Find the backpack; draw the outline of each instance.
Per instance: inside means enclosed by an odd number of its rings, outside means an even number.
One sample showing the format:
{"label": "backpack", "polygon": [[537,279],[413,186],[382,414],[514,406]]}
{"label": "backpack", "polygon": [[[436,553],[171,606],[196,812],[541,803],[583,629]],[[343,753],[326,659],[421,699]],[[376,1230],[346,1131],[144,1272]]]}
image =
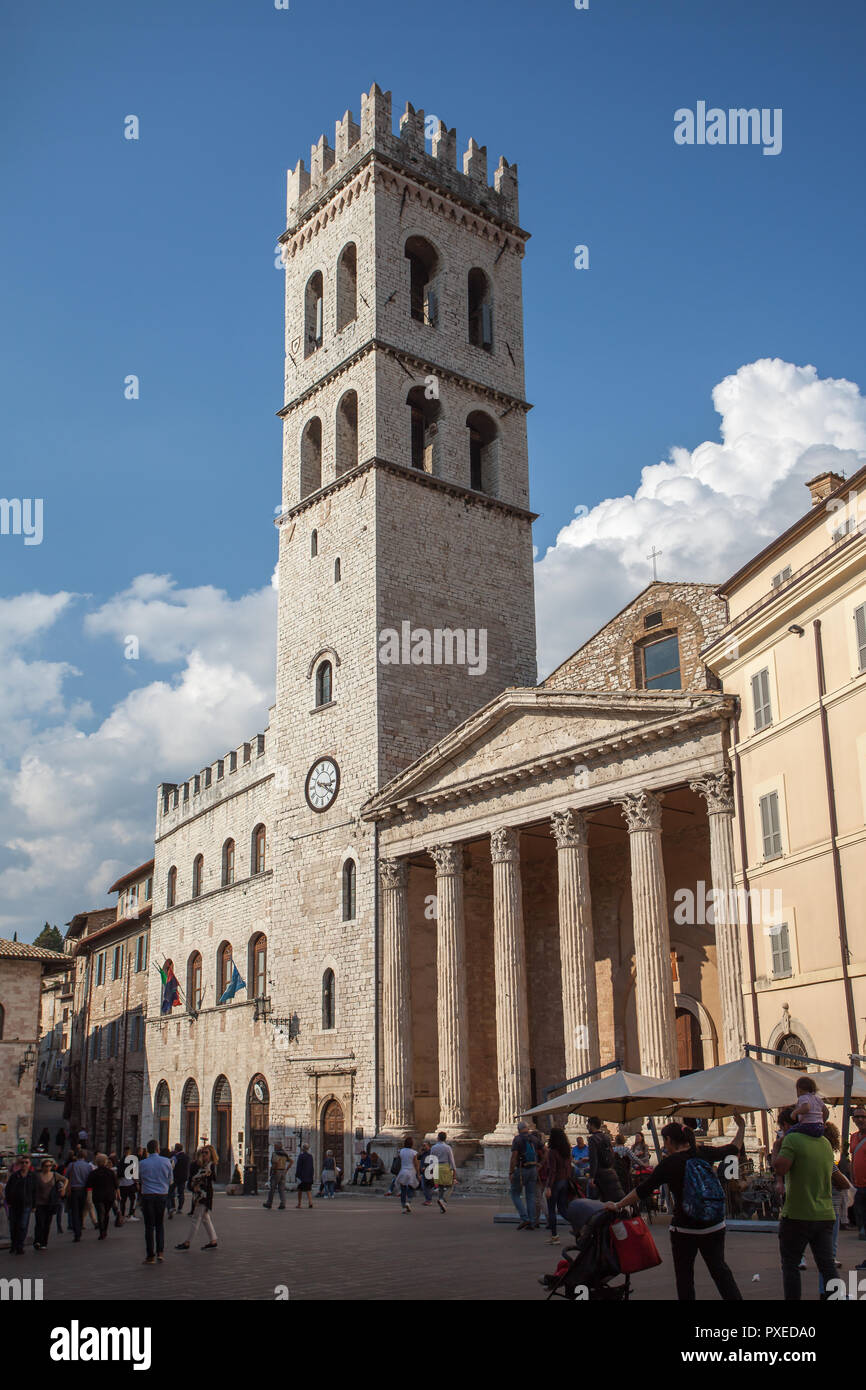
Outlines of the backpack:
{"label": "backpack", "polygon": [[725,1220],[725,1195],[721,1184],[711,1165],[705,1160],[696,1157],[692,1157],[687,1160],[685,1167],[685,1175],[681,1205],[684,1214],[692,1221],[700,1225],[714,1225]]}
{"label": "backpack", "polygon": [[288,1164],[287,1156],[283,1153],[274,1153],[272,1160],[272,1169],[276,1174],[281,1175],[286,1172]]}
{"label": "backpack", "polygon": [[402,1163],[399,1154],[394,1156],[394,1158],[390,1167],[391,1174],[395,1176],[399,1174],[402,1167]]}
{"label": "backpack", "polygon": [[527,1137],[525,1141],[524,1147],[520,1155],[520,1164],[522,1167],[535,1166],[537,1163],[537,1153],[535,1145],[531,1138]]}

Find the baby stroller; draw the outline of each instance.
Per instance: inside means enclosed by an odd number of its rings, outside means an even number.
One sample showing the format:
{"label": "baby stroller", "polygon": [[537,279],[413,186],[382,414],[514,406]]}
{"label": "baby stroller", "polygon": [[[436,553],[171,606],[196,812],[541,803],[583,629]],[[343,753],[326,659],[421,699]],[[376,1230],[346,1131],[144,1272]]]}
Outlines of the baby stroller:
{"label": "baby stroller", "polygon": [[[631,1292],[630,1276],[626,1274],[622,1283],[610,1282],[622,1273],[614,1250],[611,1232],[613,1222],[621,1219],[618,1213],[602,1210],[594,1215],[584,1227],[575,1245],[565,1248],[556,1270],[553,1274],[543,1276],[539,1282],[548,1289],[548,1299],[558,1296],[570,1300],[580,1297],[593,1301],[627,1301]],[[577,1291],[587,1289],[586,1295]]]}

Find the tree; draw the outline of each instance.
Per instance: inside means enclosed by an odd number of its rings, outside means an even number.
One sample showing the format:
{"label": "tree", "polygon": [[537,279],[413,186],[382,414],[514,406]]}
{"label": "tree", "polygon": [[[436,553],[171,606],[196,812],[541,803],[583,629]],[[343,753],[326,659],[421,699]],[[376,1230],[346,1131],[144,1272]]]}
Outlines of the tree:
{"label": "tree", "polygon": [[36,946],[59,951],[63,950],[63,938],[56,925],[52,926],[46,921],[42,930],[33,943]]}

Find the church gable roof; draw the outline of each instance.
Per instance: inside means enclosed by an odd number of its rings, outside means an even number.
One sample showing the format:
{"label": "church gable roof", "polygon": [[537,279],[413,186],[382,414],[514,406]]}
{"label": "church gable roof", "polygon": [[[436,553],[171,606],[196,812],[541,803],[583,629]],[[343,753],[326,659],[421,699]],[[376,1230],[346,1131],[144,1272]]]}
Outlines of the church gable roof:
{"label": "church gable roof", "polygon": [[495,786],[530,779],[547,770],[582,763],[583,759],[630,756],[634,751],[676,737],[690,727],[716,721],[733,713],[731,699],[715,692],[585,691],[548,690],[541,687],[508,689],[462,724],[370,798],[361,812],[366,819],[376,819],[415,800],[436,801],[476,789],[479,793]]}

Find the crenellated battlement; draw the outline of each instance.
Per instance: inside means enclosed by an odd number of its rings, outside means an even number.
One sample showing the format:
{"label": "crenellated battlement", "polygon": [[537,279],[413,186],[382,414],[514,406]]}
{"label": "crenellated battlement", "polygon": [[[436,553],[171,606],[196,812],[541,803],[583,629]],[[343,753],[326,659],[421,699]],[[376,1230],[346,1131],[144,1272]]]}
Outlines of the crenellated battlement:
{"label": "crenellated battlement", "polygon": [[158,788],[157,809],[157,836],[227,794],[232,794],[248,783],[256,780],[267,773],[262,761],[266,751],[267,730],[229,752],[182,783],[161,783]]}
{"label": "crenellated battlement", "polygon": [[383,92],[375,82],[368,93],[362,93],[360,126],[348,109],[336,123],[333,149],[324,133],[311,148],[309,170],[302,159],[287,175],[287,228],[291,231],[324,196],[367,154],[374,150],[407,170],[506,222],[518,225],[517,165],[500,158],[491,187],[487,178],[487,149],[471,138],[459,166],[456,129],[448,129],[440,119],[432,137],[432,153],[427,152],[425,113],[407,101],[396,135],[393,128],[392,92]]}

